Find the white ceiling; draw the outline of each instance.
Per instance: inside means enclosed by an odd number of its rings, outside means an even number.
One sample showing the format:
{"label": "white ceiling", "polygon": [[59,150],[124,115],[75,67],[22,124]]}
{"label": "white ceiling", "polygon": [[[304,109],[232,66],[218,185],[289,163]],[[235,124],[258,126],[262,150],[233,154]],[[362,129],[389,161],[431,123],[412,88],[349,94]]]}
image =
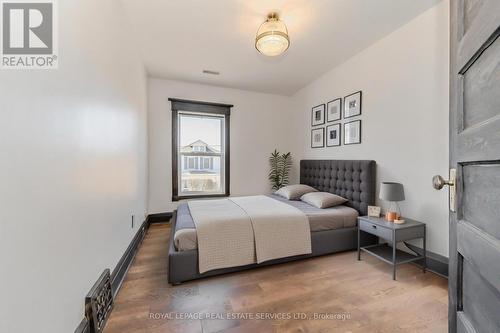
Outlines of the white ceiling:
{"label": "white ceiling", "polygon": [[[291,95],[324,73],[375,42],[434,5],[441,0],[122,0],[136,35],[146,68],[151,76],[195,82],[278,94]],[[275,58],[268,58],[258,53],[254,47],[255,33],[270,11],[277,11],[288,28],[291,41],[290,49],[283,55]],[[204,69],[221,72],[219,76],[201,74]]]}

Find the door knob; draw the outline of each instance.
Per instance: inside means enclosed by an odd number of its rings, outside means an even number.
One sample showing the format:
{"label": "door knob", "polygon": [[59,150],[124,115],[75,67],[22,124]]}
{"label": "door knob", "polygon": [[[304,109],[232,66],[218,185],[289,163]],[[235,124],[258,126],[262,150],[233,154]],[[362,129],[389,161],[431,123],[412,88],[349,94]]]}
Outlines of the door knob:
{"label": "door knob", "polygon": [[439,175],[437,175],[432,178],[433,187],[437,190],[441,190],[445,185],[452,186],[454,186],[454,179],[446,180],[441,176]]}
{"label": "door knob", "polygon": [[455,212],[456,210],[456,201],[455,203],[456,195],[456,169],[450,169],[449,174],[449,180],[445,180],[442,176],[438,175],[437,175],[432,178],[432,182],[433,186],[436,190],[441,190],[445,185],[449,186],[449,207],[450,211]]}

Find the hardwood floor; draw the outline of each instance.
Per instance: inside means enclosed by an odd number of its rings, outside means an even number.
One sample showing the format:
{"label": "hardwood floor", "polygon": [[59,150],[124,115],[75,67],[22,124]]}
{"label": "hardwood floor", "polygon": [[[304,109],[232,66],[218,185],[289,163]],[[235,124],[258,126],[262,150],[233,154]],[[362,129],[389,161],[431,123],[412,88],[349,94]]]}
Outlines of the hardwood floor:
{"label": "hardwood floor", "polygon": [[[167,284],[167,247],[170,229],[169,224],[154,224],[150,228],[115,301],[115,307],[106,326],[105,333],[222,332],[354,332],[447,332],[447,280],[429,272],[423,274],[418,267],[407,264],[398,268],[397,281],[392,280],[390,266],[366,254],[362,254],[362,261],[356,261],[356,252],[348,252],[195,281],[173,287]],[[338,318],[304,319],[299,316],[314,316],[315,313],[337,315]],[[279,318],[249,320],[242,316],[265,316],[282,314]],[[178,318],[182,315],[196,315],[202,313],[202,317]],[[232,313],[241,317],[225,319],[226,315]],[[225,317],[205,318],[206,314]],[[300,318],[287,319],[294,314]]]}

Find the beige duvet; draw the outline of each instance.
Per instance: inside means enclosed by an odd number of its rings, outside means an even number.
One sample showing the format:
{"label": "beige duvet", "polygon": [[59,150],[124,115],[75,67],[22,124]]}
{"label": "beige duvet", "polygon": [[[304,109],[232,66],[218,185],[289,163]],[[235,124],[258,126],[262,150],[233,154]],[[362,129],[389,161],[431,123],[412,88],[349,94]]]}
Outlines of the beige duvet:
{"label": "beige duvet", "polygon": [[199,262],[199,272],[203,273],[210,270],[259,263],[274,259],[311,253],[311,238],[309,223],[305,214],[297,208],[265,196],[250,196],[216,200],[196,201],[190,201],[188,205],[197,231]]}

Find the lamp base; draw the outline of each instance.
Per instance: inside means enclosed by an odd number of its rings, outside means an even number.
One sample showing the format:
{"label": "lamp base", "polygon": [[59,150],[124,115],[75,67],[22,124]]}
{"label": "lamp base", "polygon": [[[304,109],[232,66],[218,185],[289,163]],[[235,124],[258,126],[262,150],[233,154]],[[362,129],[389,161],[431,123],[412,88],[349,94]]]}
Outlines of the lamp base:
{"label": "lamp base", "polygon": [[398,214],[395,212],[387,212],[385,217],[387,221],[392,222],[398,218]]}

